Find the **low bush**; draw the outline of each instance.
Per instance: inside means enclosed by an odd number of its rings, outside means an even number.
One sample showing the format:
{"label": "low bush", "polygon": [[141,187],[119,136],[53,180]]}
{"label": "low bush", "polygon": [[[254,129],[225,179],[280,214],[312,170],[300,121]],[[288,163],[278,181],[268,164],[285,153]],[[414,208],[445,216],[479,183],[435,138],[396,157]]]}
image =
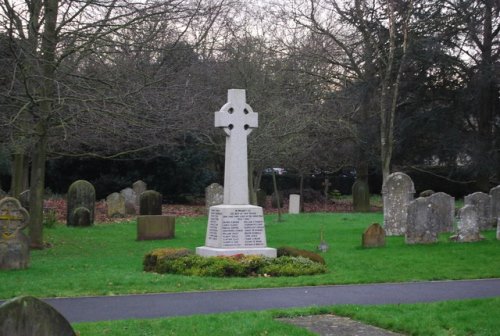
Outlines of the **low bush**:
{"label": "low bush", "polygon": [[178,258],[184,256],[191,255],[194,253],[190,250],[185,248],[160,248],[152,251],[145,255],[143,262],[144,270],[147,271],[155,271],[160,263],[160,261],[170,259],[170,260]]}
{"label": "low bush", "polygon": [[325,265],[325,261],[323,257],[320,255],[316,253],[309,251],[296,248],[287,246],[282,246],[284,247],[279,247],[277,250],[277,256],[280,257],[284,256],[297,257],[303,257],[308,259],[314,262],[319,263]]}
{"label": "low bush", "polygon": [[157,249],[147,254],[144,259],[144,270],[160,273],[166,273],[193,276],[232,277],[261,276],[293,276],[318,274],[326,272],[326,266],[303,257],[286,256],[277,258],[271,258],[255,255],[243,255],[208,257],[204,257],[192,254],[192,252],[186,249]]}

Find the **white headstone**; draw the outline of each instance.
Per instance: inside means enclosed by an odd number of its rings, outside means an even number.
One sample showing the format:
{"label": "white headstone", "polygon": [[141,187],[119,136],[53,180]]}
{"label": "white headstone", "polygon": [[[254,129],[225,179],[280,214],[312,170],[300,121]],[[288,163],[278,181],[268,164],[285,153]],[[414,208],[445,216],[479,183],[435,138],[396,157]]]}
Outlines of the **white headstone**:
{"label": "white headstone", "polygon": [[222,128],[226,134],[224,189],[224,204],[210,207],[205,246],[197,247],[196,253],[203,256],[230,255],[240,254],[251,255],[264,255],[270,257],[276,257],[277,253],[276,249],[266,247],[265,227],[262,208],[257,206],[249,205],[247,146],[247,136],[251,133],[252,129],[258,127],[258,116],[246,102],[245,90],[230,89],[228,93],[228,102],[222,107],[220,111],[215,113],[215,126]]}
{"label": "white headstone", "polygon": [[290,194],[289,201],[289,213],[292,214],[299,214],[300,212],[300,195],[296,194]]}
{"label": "white headstone", "polygon": [[409,203],[413,200],[415,191],[413,182],[409,176],[401,172],[396,172],[389,175],[382,189],[383,200],[384,222],[383,226],[387,236],[404,235],[406,231],[407,219],[407,211]]}

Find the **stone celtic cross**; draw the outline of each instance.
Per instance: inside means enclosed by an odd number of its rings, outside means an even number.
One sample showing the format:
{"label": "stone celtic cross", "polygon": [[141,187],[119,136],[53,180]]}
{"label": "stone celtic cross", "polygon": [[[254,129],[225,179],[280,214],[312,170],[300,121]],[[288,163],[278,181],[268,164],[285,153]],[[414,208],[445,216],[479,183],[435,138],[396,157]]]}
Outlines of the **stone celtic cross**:
{"label": "stone celtic cross", "polygon": [[225,160],[224,189],[224,204],[231,205],[245,205],[249,204],[248,180],[247,137],[254,128],[258,127],[258,116],[246,102],[246,95],[245,90],[237,89],[228,90],[228,102],[221,108],[219,112],[215,112],[215,127],[223,128],[227,135],[226,139]]}

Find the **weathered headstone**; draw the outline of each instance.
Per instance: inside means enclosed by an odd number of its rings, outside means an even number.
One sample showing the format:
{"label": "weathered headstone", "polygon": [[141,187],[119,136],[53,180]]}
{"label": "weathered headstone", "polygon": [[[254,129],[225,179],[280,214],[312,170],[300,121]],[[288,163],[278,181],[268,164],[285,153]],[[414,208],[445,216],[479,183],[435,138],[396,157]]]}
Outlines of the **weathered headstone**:
{"label": "weathered headstone", "polygon": [[451,237],[450,236],[450,240],[454,240],[458,242],[473,242],[478,241],[483,239],[480,233],[479,224],[479,218],[477,212],[477,208],[472,205],[466,205],[460,209],[458,213],[457,234]]}
{"label": "weathered headstone", "polygon": [[210,207],[213,206],[223,204],[224,200],[224,187],[217,183],[213,183],[211,184],[205,188],[205,202],[207,211],[209,211]]}
{"label": "weathered headstone", "polygon": [[[83,180],[77,180],[70,185],[67,196],[67,226],[79,226],[83,224],[87,226],[93,225],[95,213],[95,190],[93,186],[90,182]],[[82,210],[87,208],[88,212]]]}
{"label": "weathered headstone", "polygon": [[406,231],[405,234],[405,242],[408,244],[429,244],[438,242],[440,227],[438,220],[439,216],[438,216],[436,207],[434,203],[430,201],[428,197],[424,198],[420,197],[408,204],[407,212],[408,211]]}
{"label": "weathered headstone", "polygon": [[406,231],[407,219],[407,209],[409,204],[413,199],[415,191],[413,183],[409,176],[399,171],[388,176],[387,180],[384,184],[382,189],[384,213],[384,222],[383,226],[387,236],[404,235]]}
{"label": "weathered headstone", "polygon": [[419,197],[428,197],[434,194],[435,192],[433,190],[427,189],[429,190],[425,190],[421,192],[420,191]]}
{"label": "weathered headstone", "polygon": [[120,191],[120,192],[123,197],[124,197],[125,201],[125,210],[127,215],[135,215],[137,212],[136,208],[137,202],[137,195],[135,192],[132,188],[126,188]]}
{"label": "weathered headstone", "polygon": [[125,198],[119,193],[115,192],[107,196],[106,200],[107,210],[107,214],[109,218],[121,218],[125,217],[126,212],[125,211]]}
{"label": "weathered headstone", "polygon": [[358,180],[352,185],[353,208],[354,212],[370,212],[370,198],[369,187],[365,180]]}
{"label": "weathered headstone", "polygon": [[0,200],[0,269],[4,270],[9,269],[23,269],[28,267],[29,261],[29,241],[22,231],[28,225],[29,219],[29,214],[21,205],[17,199],[10,197],[6,197]]}
{"label": "weathered headstone", "polygon": [[500,216],[500,185],[490,189],[490,190],[489,194],[491,198],[491,215],[494,223]]}
{"label": "weathered headstone", "polygon": [[175,234],[175,216],[153,215],[147,215],[143,216],[137,216],[137,240],[148,240],[165,239],[169,239],[174,238]]}
{"label": "weathered headstone", "polygon": [[152,190],[147,190],[142,192],[140,198],[140,205],[139,212],[141,216],[148,215],[162,215],[162,196],[159,192]]}
{"label": "weathered headstone", "polygon": [[245,90],[228,90],[228,102],[222,107],[220,111],[215,113],[215,127],[222,127],[227,136],[226,141],[224,187],[224,204],[210,207],[205,245],[196,249],[197,254],[204,256],[244,254],[249,255],[264,255],[270,257],[276,257],[277,253],[276,249],[268,248],[266,244],[265,226],[262,208],[249,204],[247,147],[247,137],[258,124],[258,116],[246,102]]}
{"label": "weathered headstone", "polygon": [[0,335],[5,336],[73,336],[76,335],[70,324],[60,313],[47,303],[33,297],[27,296],[15,298],[7,301],[0,306]]}
{"label": "weathered headstone", "polygon": [[289,213],[292,214],[299,214],[300,212],[300,195],[296,194],[290,194],[289,199]]}
{"label": "weathered headstone", "polygon": [[442,192],[437,193],[431,194],[428,198],[429,201],[432,202],[436,210],[437,221],[439,226],[439,232],[454,232],[455,205],[455,201],[454,197]]}
{"label": "weathered headstone", "polygon": [[470,205],[475,206],[478,217],[479,230],[485,230],[492,229],[497,220],[493,221],[491,204],[492,204],[490,195],[482,192],[475,192],[475,193],[468,195],[464,197],[464,205]]}
{"label": "weathered headstone", "polygon": [[140,201],[140,197],[143,192],[147,190],[147,185],[144,181],[140,180],[138,180],[132,184],[132,188],[136,195],[136,206],[139,206]]}
{"label": "weathered headstone", "polygon": [[364,232],[362,236],[362,247],[367,248],[377,247],[381,247],[385,246],[385,231],[380,224],[374,223],[369,226]]}

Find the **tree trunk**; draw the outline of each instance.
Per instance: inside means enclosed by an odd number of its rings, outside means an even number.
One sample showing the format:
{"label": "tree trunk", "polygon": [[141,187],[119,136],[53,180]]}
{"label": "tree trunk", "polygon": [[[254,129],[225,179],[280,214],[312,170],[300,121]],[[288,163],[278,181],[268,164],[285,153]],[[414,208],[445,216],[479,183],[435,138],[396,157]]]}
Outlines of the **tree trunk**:
{"label": "tree trunk", "polygon": [[45,170],[46,158],[47,138],[45,133],[42,133],[39,137],[36,143],[32,163],[30,197],[30,220],[29,227],[30,247],[34,249],[43,249],[44,245],[43,240],[43,202],[45,186]]}
{"label": "tree trunk", "polygon": [[280,202],[281,202],[278,189],[276,175],[274,170],[273,168],[272,176],[274,192],[276,197],[278,213],[278,217],[277,221],[280,222],[282,222],[282,213],[281,206]]}
{"label": "tree trunk", "polygon": [[25,169],[25,161],[26,159],[24,154],[18,152],[13,155],[12,177],[11,190],[11,196],[18,199],[20,194],[26,189],[24,189],[25,175],[24,177]]}

